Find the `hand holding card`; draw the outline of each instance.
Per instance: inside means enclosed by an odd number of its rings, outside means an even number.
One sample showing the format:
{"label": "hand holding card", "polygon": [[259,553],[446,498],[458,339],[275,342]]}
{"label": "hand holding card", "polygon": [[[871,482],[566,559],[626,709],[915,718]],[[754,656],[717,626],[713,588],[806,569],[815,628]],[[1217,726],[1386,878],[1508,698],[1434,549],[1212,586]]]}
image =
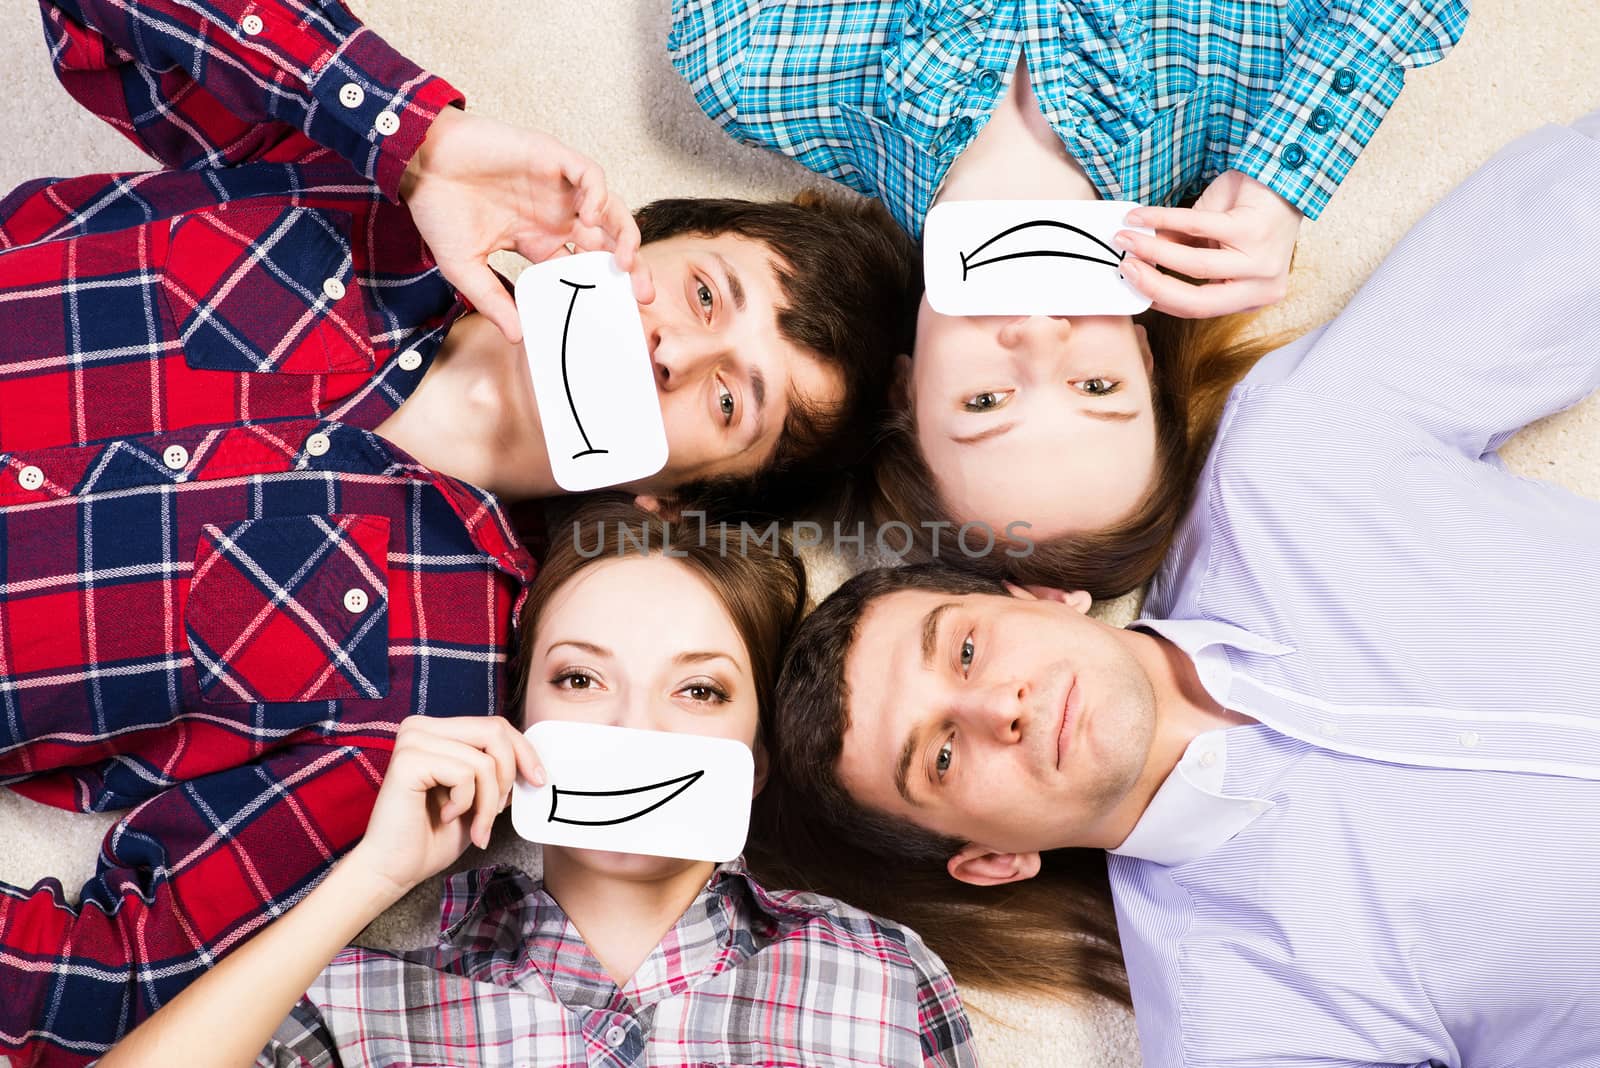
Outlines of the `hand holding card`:
{"label": "hand holding card", "polygon": [[637,481],[659,472],[668,460],[668,446],[655,381],[655,373],[629,275],[618,268],[610,252],[595,252],[555,258],[526,268],[516,281],[515,297],[524,332],[524,345],[552,471],[557,485],[570,492],[581,492]]}
{"label": "hand holding card", "polygon": [[739,741],[693,734],[638,730],[571,721],[541,721],[524,732],[539,753],[549,784],[537,788],[519,779],[512,802],[514,828],[526,839],[547,844],[717,862],[729,861],[741,854],[747,834],[754,783],[754,763],[750,748]]}
{"label": "hand holding card", "polygon": [[1118,266],[1125,255],[1111,241],[1118,230],[1141,229],[1124,225],[1125,216],[1140,206],[1131,202],[1070,200],[1050,201],[951,201],[938,204],[928,213],[924,233],[924,269],[929,305],[943,315],[1132,315],[1148,309],[1151,301],[1123,279]]}

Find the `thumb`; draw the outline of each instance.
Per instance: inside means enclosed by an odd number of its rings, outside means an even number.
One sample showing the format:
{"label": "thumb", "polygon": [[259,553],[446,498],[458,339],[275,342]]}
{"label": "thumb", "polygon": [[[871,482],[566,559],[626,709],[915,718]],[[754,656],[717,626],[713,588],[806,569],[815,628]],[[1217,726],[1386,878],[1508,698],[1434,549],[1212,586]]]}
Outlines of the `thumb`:
{"label": "thumb", "polygon": [[485,263],[479,262],[464,270],[458,265],[447,271],[441,263],[441,272],[474,307],[494,324],[511,344],[521,343],[523,335],[519,316],[513,296],[505,290],[498,277]]}

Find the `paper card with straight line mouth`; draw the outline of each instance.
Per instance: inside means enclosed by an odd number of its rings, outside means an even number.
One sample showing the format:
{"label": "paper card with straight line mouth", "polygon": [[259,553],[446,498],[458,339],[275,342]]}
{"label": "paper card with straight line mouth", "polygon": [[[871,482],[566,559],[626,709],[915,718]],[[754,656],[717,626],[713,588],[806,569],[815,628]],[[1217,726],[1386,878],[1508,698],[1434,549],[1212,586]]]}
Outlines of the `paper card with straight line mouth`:
{"label": "paper card with straight line mouth", "polygon": [[659,472],[668,460],[668,446],[648,344],[629,276],[618,268],[608,251],[558,257],[526,268],[515,282],[515,297],[524,333],[524,348],[553,476],[558,485],[569,492],[580,492],[637,481]]}
{"label": "paper card with straight line mouth", "polygon": [[548,784],[537,788],[519,780],[513,795],[513,825],[524,838],[547,844],[720,862],[739,856],[747,835],[755,767],[750,748],[739,741],[691,734],[637,730],[571,721],[542,721],[526,731],[547,771]]}
{"label": "paper card with straight line mouth", "polygon": [[1124,217],[1140,205],[1131,202],[1067,200],[1051,201],[952,201],[938,204],[929,212],[924,229],[924,271],[929,305],[944,315],[1131,315],[1144,311],[1151,303],[1122,277],[1119,266],[1125,253],[1113,244],[1113,236],[1123,228],[1151,234],[1151,229],[1123,225]]}

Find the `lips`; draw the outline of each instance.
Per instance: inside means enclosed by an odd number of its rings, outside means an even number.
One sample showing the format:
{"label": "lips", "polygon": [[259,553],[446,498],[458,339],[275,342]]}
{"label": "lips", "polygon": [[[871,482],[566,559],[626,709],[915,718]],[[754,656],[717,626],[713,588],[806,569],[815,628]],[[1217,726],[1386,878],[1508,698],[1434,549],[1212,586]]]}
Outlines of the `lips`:
{"label": "lips", "polygon": [[1078,721],[1078,712],[1081,708],[1081,695],[1076,677],[1074,677],[1062,702],[1062,715],[1057,734],[1056,745],[1056,766],[1059,771],[1063,754],[1068,744],[1068,732]]}

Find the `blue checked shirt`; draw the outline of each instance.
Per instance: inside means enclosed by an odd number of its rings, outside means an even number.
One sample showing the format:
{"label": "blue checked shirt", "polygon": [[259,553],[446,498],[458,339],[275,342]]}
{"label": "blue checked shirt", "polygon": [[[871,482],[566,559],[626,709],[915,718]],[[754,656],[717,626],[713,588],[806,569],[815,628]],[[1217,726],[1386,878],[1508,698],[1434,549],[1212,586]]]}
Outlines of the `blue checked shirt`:
{"label": "blue checked shirt", "polygon": [[1468,0],[876,0],[800,3],[777,0],[674,0],[669,55],[702,109],[739,141],[791,155],[809,168],[882,200],[907,231],[917,236],[945,173],[993,114],[1020,55],[1025,55],[1034,91],[1049,122],[1105,198],[1171,205],[1197,194],[1222,171],[1236,169],[1265,184],[1312,219],[1317,218],[1401,91],[1406,70],[1441,60],[1460,37],[1469,15]]}
{"label": "blue checked shirt", "polygon": [[1509,147],[1432,211],[1402,242],[1335,322],[1264,359],[1231,396],[1192,511],[1150,593],[1145,623],[1186,650],[1215,699],[1259,722],[1196,738],[1109,866],[1146,1064],[1156,1066],[1600,1066],[1600,503],[1504,470],[1496,450],[1517,429],[1600,388],[1600,286],[1591,259],[1600,242],[1600,111],[1572,128],[1544,127]]}

